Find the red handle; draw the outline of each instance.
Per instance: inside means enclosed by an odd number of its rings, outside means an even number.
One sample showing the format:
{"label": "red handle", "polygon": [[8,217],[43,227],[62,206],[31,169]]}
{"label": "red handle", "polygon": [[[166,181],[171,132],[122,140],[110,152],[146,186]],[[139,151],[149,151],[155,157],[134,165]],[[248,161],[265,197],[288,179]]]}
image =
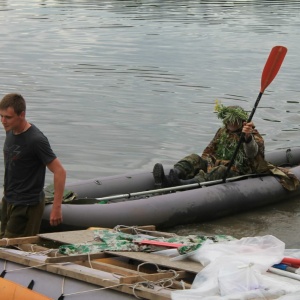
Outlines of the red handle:
{"label": "red handle", "polygon": [[292,264],[291,265],[300,267],[300,259],[296,258],[286,257],[284,257],[282,261],[282,263],[288,264]]}
{"label": "red handle", "polygon": [[184,244],[178,243],[173,243],[160,241],[152,240],[142,240],[142,241],[138,243],[142,244],[146,244],[160,246],[168,247],[173,248],[178,248],[184,246]]}

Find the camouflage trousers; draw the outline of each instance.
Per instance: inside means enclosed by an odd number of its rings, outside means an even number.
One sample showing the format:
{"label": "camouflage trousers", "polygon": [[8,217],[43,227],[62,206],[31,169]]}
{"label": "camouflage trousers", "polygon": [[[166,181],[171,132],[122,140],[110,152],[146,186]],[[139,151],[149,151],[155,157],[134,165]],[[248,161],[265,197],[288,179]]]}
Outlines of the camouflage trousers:
{"label": "camouflage trousers", "polygon": [[[207,166],[208,164],[206,160],[196,154],[192,154],[185,157],[176,163],[173,168],[180,170],[180,179],[189,179],[193,178],[199,182],[218,180],[223,178],[227,169],[227,167],[223,165],[216,166],[207,171]],[[232,177],[238,175],[238,173],[231,170],[227,177]]]}

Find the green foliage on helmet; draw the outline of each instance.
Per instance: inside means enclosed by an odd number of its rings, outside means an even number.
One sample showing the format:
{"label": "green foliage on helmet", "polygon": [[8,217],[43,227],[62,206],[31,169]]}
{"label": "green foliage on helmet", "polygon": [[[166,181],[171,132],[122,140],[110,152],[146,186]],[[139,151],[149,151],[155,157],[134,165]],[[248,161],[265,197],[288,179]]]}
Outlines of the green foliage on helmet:
{"label": "green foliage on helmet", "polygon": [[224,125],[237,123],[236,124],[242,125],[242,123],[248,119],[248,114],[244,109],[239,106],[227,106],[227,107],[220,103],[216,100],[215,110],[219,119],[222,119]]}

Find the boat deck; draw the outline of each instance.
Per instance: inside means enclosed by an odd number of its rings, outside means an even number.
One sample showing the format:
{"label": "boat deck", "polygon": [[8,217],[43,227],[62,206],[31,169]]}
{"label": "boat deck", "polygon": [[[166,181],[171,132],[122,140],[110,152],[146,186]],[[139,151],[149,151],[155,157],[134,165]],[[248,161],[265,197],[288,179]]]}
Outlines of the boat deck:
{"label": "boat deck", "polygon": [[[84,299],[88,300],[105,299],[112,300],[143,299],[164,300],[171,299],[171,293],[177,290],[190,289],[195,277],[203,268],[199,262],[188,260],[172,260],[172,256],[163,255],[159,252],[148,253],[144,252],[118,251],[103,251],[95,253],[63,255],[58,252],[58,248],[62,245],[71,245],[83,243],[89,244],[94,238],[94,231],[95,230],[86,230],[40,234],[32,237],[5,239],[0,240],[0,276],[24,287],[30,287],[34,291],[52,299],[66,299],[75,300]],[[160,238],[169,238],[177,236],[171,233],[156,231],[154,226],[120,228],[119,231],[132,235],[141,233]],[[289,279],[297,284],[299,280]],[[7,287],[0,286],[0,292]],[[265,297],[262,299],[276,299]],[[167,250],[166,246],[160,249]],[[8,299],[18,299],[12,297]]]}
{"label": "boat deck", "polygon": [[[164,300],[171,299],[171,291],[184,288],[188,289],[197,273],[202,269],[201,264],[191,261],[172,261],[170,257],[157,254],[140,252],[114,251],[107,251],[99,253],[89,254],[81,254],[69,256],[58,254],[57,251],[51,251],[49,244],[58,246],[62,244],[84,243],[93,240],[93,230],[82,230],[78,231],[39,234],[38,236],[0,240],[0,246],[5,247],[0,250],[0,260],[6,261],[41,270],[67,278],[75,279],[87,283],[92,284],[94,288],[98,287],[121,292],[136,298]],[[171,237],[173,234],[155,231],[155,226],[143,226],[138,229],[150,231],[152,236],[161,237]],[[137,229],[123,228],[122,232],[133,234]],[[55,293],[56,300],[59,293],[66,295],[66,293],[61,293],[61,289]],[[0,269],[1,272],[8,269],[7,265]],[[85,299],[90,299],[85,291]],[[12,274],[8,272],[5,278]],[[19,250],[9,249],[17,247]],[[77,295],[81,293],[78,290]],[[164,288],[164,284],[168,286]]]}

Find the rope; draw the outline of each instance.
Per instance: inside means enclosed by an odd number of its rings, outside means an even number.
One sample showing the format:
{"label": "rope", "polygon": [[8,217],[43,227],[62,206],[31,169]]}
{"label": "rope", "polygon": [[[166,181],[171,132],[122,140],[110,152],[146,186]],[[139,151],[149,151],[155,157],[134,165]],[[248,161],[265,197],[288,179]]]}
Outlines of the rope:
{"label": "rope", "polygon": [[[124,228],[127,229],[131,229],[136,235],[139,232],[137,226],[130,226],[122,225],[118,225],[114,227],[113,230],[113,231],[120,232],[122,232],[120,231]],[[144,231],[142,230],[140,229],[140,231]]]}
{"label": "rope", "polygon": [[[8,273],[22,270],[31,269],[32,269],[48,265],[53,265],[53,263],[44,263],[46,262],[32,266],[28,266],[20,268],[8,270],[5,270],[7,274]],[[71,262],[65,262],[61,263],[55,263],[58,265],[64,265],[71,264]]]}
{"label": "rope", "polygon": [[[145,279],[143,281],[137,282],[134,284],[118,284],[112,285],[105,287],[87,290],[72,293],[64,294],[65,276],[62,283],[62,295],[63,297],[82,294],[86,293],[91,292],[99,291],[124,286],[132,287],[132,291],[134,296],[138,299],[142,299],[136,294],[136,290],[140,287],[145,287],[150,289],[154,289],[155,286],[159,286],[162,287],[158,290],[164,289],[168,289],[168,288],[173,285],[174,281],[179,275],[175,270],[163,270],[159,268],[157,264],[150,263],[146,262],[139,264],[137,268],[138,274],[142,279]],[[142,275],[140,271],[141,266],[148,264],[155,265],[158,273],[164,273],[171,272],[174,274],[171,278],[167,278],[156,280],[158,281],[153,281],[149,280]],[[181,281],[181,286],[182,284],[183,289],[185,289],[184,283],[185,282]],[[106,280],[110,280],[108,279],[103,279]]]}
{"label": "rope", "polygon": [[[152,289],[156,286],[160,287],[159,290],[164,289],[169,289],[173,284],[176,279],[180,275],[174,270],[161,270],[157,264],[146,262],[142,262],[144,263],[139,264],[137,268],[138,275],[144,280],[134,283],[136,284],[116,284],[105,287],[75,292],[73,293],[64,294],[64,290],[65,286],[66,278],[67,277],[63,276],[61,289],[62,295],[61,293],[60,299],[64,299],[64,297],[69,296],[104,290],[123,286],[127,286],[132,288],[133,295],[138,299],[142,299],[137,294],[137,288],[142,287]],[[165,278],[154,281],[145,278],[142,272],[140,272],[140,268],[146,264],[155,265],[157,273],[163,273],[172,272],[173,276],[169,278]],[[41,251],[35,252],[32,244],[31,248],[32,252],[27,252],[23,251],[25,256],[38,255],[47,255],[54,252],[56,258],[58,254],[58,249],[49,249]],[[121,231],[122,228],[128,228],[133,230],[137,234],[141,232],[147,233],[151,233],[152,231],[139,228],[136,226],[131,226],[119,225],[112,229],[117,232]],[[41,267],[48,265],[53,265],[54,263],[43,263],[33,266],[29,266],[10,270],[6,270],[6,259],[4,267],[6,273],[29,269]],[[93,269],[90,253],[88,253],[88,260],[90,268]],[[65,262],[63,263],[55,263],[58,265],[71,264],[71,262]],[[117,278],[121,276],[118,274],[113,273],[111,274]],[[184,290],[184,282],[180,281]],[[4,239],[6,240],[8,246],[8,239]],[[109,279],[102,279],[107,281],[111,279]]]}
{"label": "rope", "polygon": [[88,254],[88,262],[91,269],[93,269],[93,267],[91,262],[90,251]]}
{"label": "rope", "polygon": [[[141,232],[149,234],[153,233],[153,231],[152,230],[148,230],[140,228],[137,226],[130,226],[122,225],[118,225],[113,228],[113,231],[120,232],[123,228],[127,229],[131,229],[135,234],[141,233]],[[170,236],[176,236],[178,235],[174,233],[170,233]]]}
{"label": "rope", "polygon": [[[174,274],[173,277],[168,278],[164,278],[156,281],[155,282],[151,281],[148,280],[141,275],[139,276],[144,279],[148,282],[154,283],[156,285],[161,285],[163,289],[164,288],[168,288],[173,285],[174,282],[173,282],[179,275],[176,271],[171,269],[167,270],[164,270],[160,269],[158,265],[153,263],[146,262],[142,262],[144,263],[139,264],[137,270],[140,274],[140,267],[144,266],[142,265],[150,264],[156,266],[156,269],[157,273],[164,273],[171,272]],[[169,281],[169,285],[166,286],[165,284],[168,283]]]}
{"label": "rope", "polygon": [[132,286],[129,284],[115,284],[117,285],[113,285],[106,287],[94,289],[86,290],[73,293],[63,294],[62,292],[62,294],[64,297],[69,296],[82,294],[92,292],[99,291],[107,289],[116,288],[114,287],[128,286]]}
{"label": "rope", "polygon": [[[66,279],[63,275],[61,290],[62,294],[61,293],[60,299],[64,299],[64,297],[69,296],[87,293],[90,292],[98,291],[125,286],[132,287],[132,291],[134,296],[138,299],[142,299],[137,295],[136,290],[140,287],[145,287],[153,290],[155,286],[159,286],[161,288],[158,290],[164,289],[168,289],[173,285],[174,281],[180,275],[176,271],[171,269],[169,270],[164,270],[160,269],[158,265],[152,263],[146,262],[142,262],[144,263],[139,264],[137,268],[138,274],[143,280],[135,283],[136,284],[117,284],[104,287],[76,292],[72,293],[64,294],[64,290]],[[149,280],[143,276],[143,274],[139,269],[146,264],[155,265],[157,273],[163,273],[172,272],[173,276],[169,278],[165,278],[154,281]],[[4,268],[6,273],[14,272],[22,270],[31,269],[41,267],[48,265],[53,265],[53,263],[42,263],[34,266],[30,266],[19,268],[8,270],[6,270],[6,265],[7,261],[5,259]],[[57,265],[72,264],[69,262],[65,262],[63,263],[56,263]],[[88,254],[89,262],[92,269],[92,263],[89,255]],[[120,278],[120,275],[112,273],[116,278]],[[43,252],[50,252],[48,251],[42,251],[37,253],[41,254]],[[184,290],[184,284],[182,280],[181,283]],[[35,253],[28,253],[28,256]],[[108,281],[110,279],[103,279]]]}

